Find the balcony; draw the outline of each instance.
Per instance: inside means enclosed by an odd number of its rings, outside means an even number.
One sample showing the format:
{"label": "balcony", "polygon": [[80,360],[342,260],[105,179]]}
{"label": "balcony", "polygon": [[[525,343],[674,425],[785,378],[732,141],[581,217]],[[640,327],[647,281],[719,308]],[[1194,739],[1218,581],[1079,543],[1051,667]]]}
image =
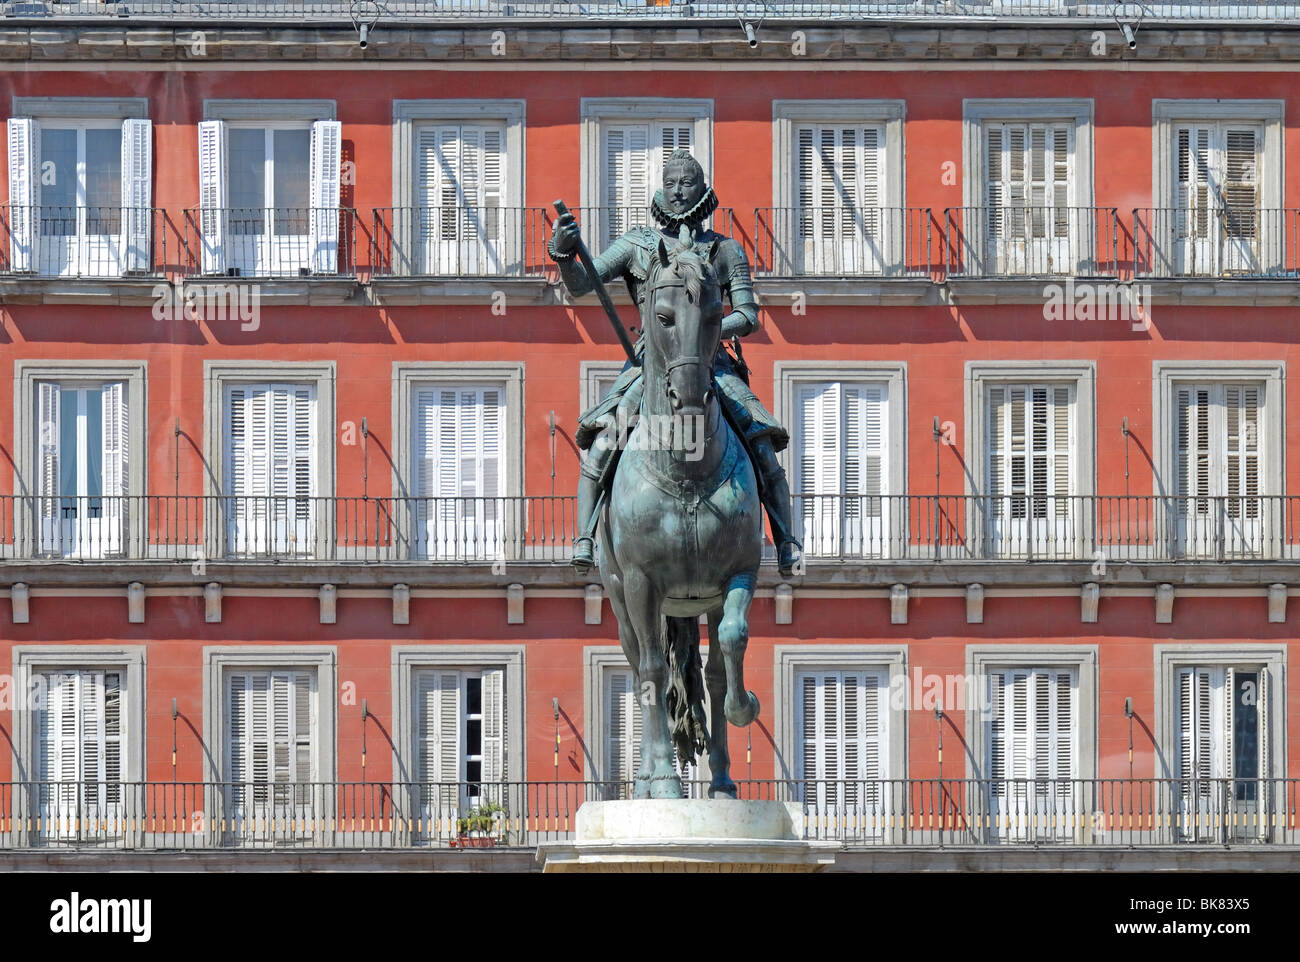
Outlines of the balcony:
{"label": "balcony", "polygon": [[527,208],[443,206],[426,207],[381,208],[374,211],[372,266],[374,277],[471,277],[512,278],[545,276],[549,263],[546,248],[548,222],[544,208]]}
{"label": "balcony", "polygon": [[74,497],[0,496],[0,559],[78,562],[208,560],[238,562],[446,563],[537,562],[566,562],[573,538],[575,497],[422,498],[203,496]]}
{"label": "balcony", "polygon": [[555,271],[545,248],[550,229],[545,208],[528,208],[444,206],[375,209],[371,234],[371,282],[380,301],[394,305],[488,301],[498,291],[536,301],[545,297],[548,278]]}
{"label": "balcony", "polygon": [[184,245],[189,256],[186,274],[196,278],[236,278],[269,279],[355,277],[357,269],[357,252],[360,223],[355,209],[301,207],[291,208],[191,208],[184,213]]}
{"label": "balcony", "polygon": [[[821,21],[986,21],[996,18],[1019,20],[1112,22],[1114,4],[1079,0],[881,0],[817,0],[813,2],[771,2],[770,18]],[[575,21],[597,18],[604,20],[655,21],[736,19],[735,4],[674,2],[668,3],[607,0],[579,5],[557,0],[454,0],[438,3],[428,0],[390,0],[385,5],[389,19],[417,23],[453,23],[466,20]],[[126,5],[133,20],[191,23],[209,21],[347,22],[347,0],[223,0],[217,3],[173,2],[166,0],[135,0]],[[1300,10],[1279,0],[1183,0],[1144,4],[1146,21],[1264,24],[1300,20]],[[6,5],[9,18],[105,20],[122,16],[119,4],[105,4],[88,0],[16,0]]]}
{"label": "balcony", "polygon": [[187,259],[182,231],[165,210],[154,208],[0,205],[0,289],[6,300],[64,299],[79,296],[94,302],[116,299],[150,303],[157,282],[182,271]]}
{"label": "balcony", "polygon": [[1117,208],[1008,206],[952,208],[944,210],[946,270],[949,279],[1041,278],[1055,276],[1096,277],[1118,277],[1120,231]]}
{"label": "balcony", "polygon": [[1293,281],[1300,277],[1300,209],[1269,209],[1208,207],[1199,209],[1177,208],[1146,208],[1133,211],[1134,275],[1143,279],[1283,279]]}
{"label": "balcony", "polygon": [[931,212],[929,208],[899,208],[826,206],[806,208],[762,208],[755,210],[755,275],[866,278],[930,277],[931,273]]}
{"label": "balcony", "polygon": [[[577,810],[585,801],[630,797],[631,785],[617,782],[366,782],[236,783],[170,782],[0,782],[0,850],[47,849],[162,851],[293,849],[535,848],[539,843],[572,840]],[[923,779],[834,780],[737,780],[741,799],[786,801],[797,805],[806,837],[840,842],[844,849],[947,847],[963,849],[1053,846],[1076,851],[1102,847],[1174,848],[1204,846],[1261,848],[1300,845],[1300,779],[1167,779]],[[465,823],[468,810],[487,801],[501,808],[488,822]],[[684,786],[691,797],[704,797],[707,782]]]}
{"label": "balcony", "polygon": [[[405,497],[260,497],[208,496],[48,497],[0,495],[0,558],[5,562],[192,561],[197,558],[234,563],[274,562],[485,565],[500,561],[548,565],[567,565],[575,532],[576,498],[567,496],[421,498]],[[1292,562],[1300,560],[1300,496],[1196,497],[1145,495],[891,496],[795,494],[794,511],[809,562],[1095,562],[1099,552],[1113,562]]]}
{"label": "balcony", "polygon": [[794,495],[794,512],[809,559],[912,561],[1093,561],[1100,555],[1117,562],[1249,561],[1292,561],[1300,558],[1300,499],[1289,497],[1198,497],[1126,495],[1070,496],[1035,495],[1005,496],[868,496]]}

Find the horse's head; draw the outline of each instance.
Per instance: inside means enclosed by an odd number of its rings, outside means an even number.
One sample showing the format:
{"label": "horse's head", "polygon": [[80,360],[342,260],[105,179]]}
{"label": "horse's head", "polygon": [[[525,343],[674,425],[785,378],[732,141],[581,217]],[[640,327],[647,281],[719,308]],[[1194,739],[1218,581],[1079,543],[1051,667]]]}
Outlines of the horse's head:
{"label": "horse's head", "polygon": [[696,252],[686,238],[670,250],[661,238],[647,276],[642,322],[647,339],[647,349],[658,359],[655,368],[663,373],[660,385],[646,384],[646,391],[663,390],[672,414],[695,415],[704,413],[710,395],[712,362],[720,341],[723,310],[720,285],[711,262],[717,247],[715,243],[707,259]]}

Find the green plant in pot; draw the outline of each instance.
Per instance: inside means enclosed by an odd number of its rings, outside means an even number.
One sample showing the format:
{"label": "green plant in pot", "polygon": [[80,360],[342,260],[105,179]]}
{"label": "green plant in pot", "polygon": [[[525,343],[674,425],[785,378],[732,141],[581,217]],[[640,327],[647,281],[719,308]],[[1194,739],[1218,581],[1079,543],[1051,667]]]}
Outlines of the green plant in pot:
{"label": "green plant in pot", "polygon": [[457,820],[458,841],[461,847],[492,847],[498,840],[505,841],[508,834],[504,828],[504,824],[507,814],[503,805],[493,802],[487,802],[472,808]]}

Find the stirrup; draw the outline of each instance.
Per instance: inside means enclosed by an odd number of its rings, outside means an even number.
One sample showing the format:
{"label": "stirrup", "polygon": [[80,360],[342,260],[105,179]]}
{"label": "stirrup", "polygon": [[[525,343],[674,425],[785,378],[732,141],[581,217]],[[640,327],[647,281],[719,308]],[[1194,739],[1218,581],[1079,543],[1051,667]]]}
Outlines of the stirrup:
{"label": "stirrup", "polygon": [[784,577],[792,577],[795,566],[802,563],[802,548],[799,542],[791,540],[782,543],[778,551],[778,572]]}
{"label": "stirrup", "polygon": [[595,564],[593,539],[588,537],[580,537],[575,540],[573,554],[569,563],[576,569],[576,573],[580,575],[586,575]]}

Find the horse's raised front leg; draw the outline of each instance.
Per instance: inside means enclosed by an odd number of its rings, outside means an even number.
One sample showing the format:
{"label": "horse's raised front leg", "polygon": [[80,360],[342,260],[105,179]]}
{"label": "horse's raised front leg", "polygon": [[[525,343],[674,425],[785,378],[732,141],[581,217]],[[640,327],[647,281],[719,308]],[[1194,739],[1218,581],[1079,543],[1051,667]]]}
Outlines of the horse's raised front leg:
{"label": "horse's raised front leg", "polygon": [[666,704],[669,668],[661,640],[661,597],[640,569],[630,568],[624,571],[624,603],[637,638],[639,648],[636,678],[640,687],[637,693],[642,709],[642,762],[637,781],[638,791],[634,797],[647,797],[640,793],[643,775],[648,781],[648,796],[652,798],[683,798],[681,781],[674,765],[674,753],[669,732]]}
{"label": "horse's raised front leg", "polygon": [[758,698],[744,687],[743,660],[748,640],[748,615],[756,583],[756,573],[744,572],[733,577],[729,583],[723,609],[723,616],[717,628],[718,645],[723,653],[727,677],[727,691],[724,704],[725,716],[733,725],[741,727],[749,725],[759,714],[760,708]]}
{"label": "horse's raised front leg", "polygon": [[727,674],[723,653],[718,638],[718,628],[724,613],[721,607],[708,612],[709,651],[705,669],[705,678],[710,702],[709,741],[709,761],[712,778],[709,790],[709,798],[720,796],[732,798],[737,798],[737,788],[729,773],[728,729],[724,709],[727,685]]}

